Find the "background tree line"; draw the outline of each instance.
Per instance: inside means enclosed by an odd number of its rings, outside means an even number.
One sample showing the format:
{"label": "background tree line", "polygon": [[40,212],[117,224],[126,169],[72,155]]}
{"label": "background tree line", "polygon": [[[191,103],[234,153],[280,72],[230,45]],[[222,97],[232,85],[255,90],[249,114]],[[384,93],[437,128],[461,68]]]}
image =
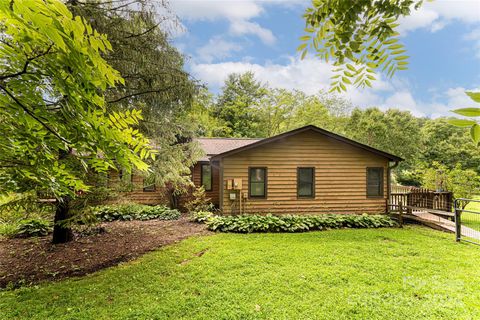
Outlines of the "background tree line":
{"label": "background tree line", "polygon": [[423,183],[426,170],[439,163],[446,170],[471,170],[480,175],[480,152],[470,137],[470,133],[463,128],[450,124],[451,118],[446,117],[433,119],[422,117],[416,117],[410,112],[392,108],[384,111],[377,107],[362,109],[353,106],[349,101],[334,93],[320,91],[316,94],[309,95],[297,90],[290,90],[274,88],[257,80],[251,71],[241,74],[230,74],[218,94],[213,94],[204,88],[196,97],[191,114],[192,119],[196,119],[197,127],[195,132],[198,136],[221,137],[268,137],[303,126],[311,124],[396,155],[405,159],[395,171],[396,182],[407,185],[427,185],[431,187],[431,183]]}

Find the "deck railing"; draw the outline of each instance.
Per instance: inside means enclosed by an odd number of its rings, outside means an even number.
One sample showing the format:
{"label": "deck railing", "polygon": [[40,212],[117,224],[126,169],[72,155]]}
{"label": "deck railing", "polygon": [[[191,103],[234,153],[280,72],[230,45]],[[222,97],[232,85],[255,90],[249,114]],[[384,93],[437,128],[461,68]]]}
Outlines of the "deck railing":
{"label": "deck railing", "polygon": [[444,191],[436,191],[423,188],[404,186],[392,186],[389,201],[389,208],[394,211],[398,211],[400,207],[406,208],[408,214],[417,211],[425,211],[425,209],[452,212],[453,206],[453,196],[452,192]]}

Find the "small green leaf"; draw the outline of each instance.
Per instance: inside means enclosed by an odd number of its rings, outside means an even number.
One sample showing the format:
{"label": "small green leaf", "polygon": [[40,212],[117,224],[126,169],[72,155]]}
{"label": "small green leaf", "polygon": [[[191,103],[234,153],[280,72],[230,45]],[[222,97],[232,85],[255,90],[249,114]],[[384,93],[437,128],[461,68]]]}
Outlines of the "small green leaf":
{"label": "small green leaf", "polygon": [[301,59],[302,61],[305,57],[307,53],[307,52],[306,48],[302,53],[301,55]]}
{"label": "small green leaf", "polygon": [[404,47],[402,46],[404,45],[399,44],[396,44],[388,46],[388,49],[393,50],[399,49]]}
{"label": "small green leaf", "polygon": [[474,101],[480,103],[480,92],[468,92],[467,90],[466,94]]}
{"label": "small green leaf", "polygon": [[305,49],[307,45],[307,43],[302,43],[302,44],[298,46],[297,51],[301,51]]}
{"label": "small green leaf", "polygon": [[347,64],[346,67],[351,71],[356,72],[357,71],[355,67],[350,64]]}
{"label": "small green leaf", "polygon": [[464,116],[472,117],[476,117],[480,116],[480,108],[463,108],[459,109],[453,110],[454,113]]}
{"label": "small green leaf", "polygon": [[470,130],[473,141],[477,144],[480,142],[480,125],[476,124],[474,124],[471,128],[471,130]]}
{"label": "small green leaf", "polygon": [[460,119],[451,119],[447,121],[449,123],[456,126],[461,127],[469,127],[475,124],[476,124],[476,122],[472,120]]}

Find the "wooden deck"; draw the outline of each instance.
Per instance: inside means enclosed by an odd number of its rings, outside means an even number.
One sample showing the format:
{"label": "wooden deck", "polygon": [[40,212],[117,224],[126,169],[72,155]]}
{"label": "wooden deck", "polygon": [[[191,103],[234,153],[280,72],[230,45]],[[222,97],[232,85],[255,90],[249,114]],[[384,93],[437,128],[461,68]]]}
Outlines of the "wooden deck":
{"label": "wooden deck", "polygon": [[[404,216],[405,219],[410,219],[419,222],[423,223],[437,229],[449,232],[455,232],[455,223],[452,221],[439,216],[430,212],[424,211],[415,211],[410,214]],[[462,237],[467,237],[475,239],[480,241],[480,231],[475,230],[464,225],[462,225],[461,228]]]}

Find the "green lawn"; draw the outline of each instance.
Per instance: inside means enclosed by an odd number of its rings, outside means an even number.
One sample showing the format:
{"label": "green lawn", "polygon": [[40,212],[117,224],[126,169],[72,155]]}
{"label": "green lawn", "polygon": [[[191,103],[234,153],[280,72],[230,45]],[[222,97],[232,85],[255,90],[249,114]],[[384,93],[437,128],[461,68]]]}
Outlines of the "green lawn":
{"label": "green lawn", "polygon": [[[465,212],[461,214],[461,218],[462,224],[480,231],[480,214],[477,214]],[[480,202],[471,202],[466,206],[465,210],[475,211],[480,213]],[[475,199],[480,200],[480,197],[476,197]]]}
{"label": "green lawn", "polygon": [[416,226],[409,226],[403,229],[374,229],[338,230],[292,234],[222,234],[190,239],[146,255],[140,259],[86,277],[11,291],[0,292],[0,319],[336,319],[480,319],[480,248],[470,244],[455,242],[453,235]]}

